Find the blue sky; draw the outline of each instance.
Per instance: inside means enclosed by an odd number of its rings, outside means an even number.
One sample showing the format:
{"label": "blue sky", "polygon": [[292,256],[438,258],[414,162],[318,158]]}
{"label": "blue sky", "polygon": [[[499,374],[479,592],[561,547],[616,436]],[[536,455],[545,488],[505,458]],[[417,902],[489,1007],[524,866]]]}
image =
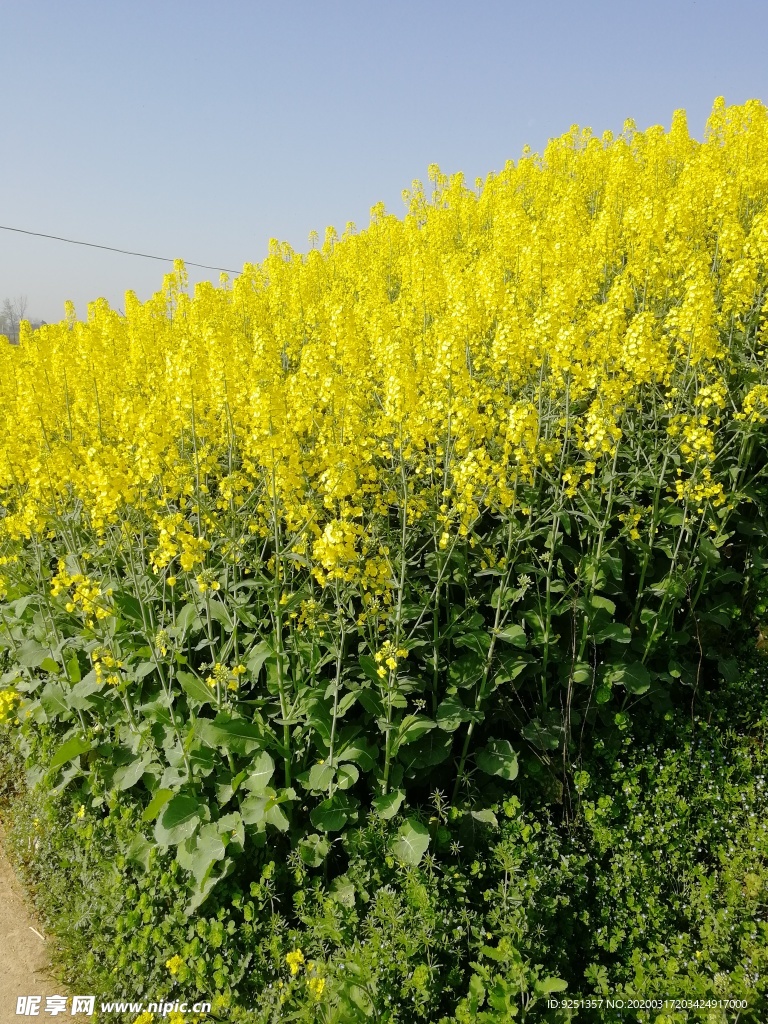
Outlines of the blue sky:
{"label": "blue sky", "polygon": [[[265,257],[272,236],[306,252],[309,230],[369,224],[371,206],[382,200],[390,212],[403,215],[401,193],[435,161],[445,173],[464,172],[469,183],[519,156],[526,143],[539,150],[574,124],[620,133],[624,119],[669,127],[674,109],[686,108],[691,133],[699,139],[716,96],[736,105],[754,97],[768,103],[768,4],[763,0],[606,0],[460,3],[455,0],[333,0],[308,2],[125,0],[0,0],[2,147],[0,224],[233,269]],[[27,295],[29,316],[58,321],[69,298],[84,317],[88,301],[103,295],[118,309],[128,288],[144,299],[160,288],[167,264],[0,231],[0,298]],[[190,280],[218,279],[218,273],[190,269]]]}

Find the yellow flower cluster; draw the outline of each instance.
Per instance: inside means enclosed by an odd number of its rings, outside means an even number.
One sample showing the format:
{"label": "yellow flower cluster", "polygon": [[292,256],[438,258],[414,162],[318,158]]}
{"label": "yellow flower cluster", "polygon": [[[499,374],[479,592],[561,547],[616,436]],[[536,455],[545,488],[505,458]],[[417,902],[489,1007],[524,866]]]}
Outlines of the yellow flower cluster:
{"label": "yellow flower cluster", "polygon": [[[219,585],[205,575],[213,550],[235,565],[254,538],[279,551],[274,573],[285,555],[330,586],[354,584],[373,598],[388,602],[396,574],[380,543],[394,517],[403,532],[426,520],[437,527],[435,542],[442,549],[469,534],[479,515],[519,507],[520,487],[539,475],[560,480],[566,495],[593,488],[595,473],[625,437],[627,416],[645,404],[649,387],[667,392],[673,416],[687,410],[693,418],[681,426],[680,450],[687,474],[679,493],[698,503],[723,500],[721,486],[705,476],[720,449],[719,416],[729,392],[721,368],[729,333],[741,331],[759,304],[768,266],[768,109],[756,100],[734,108],[717,99],[702,143],[689,137],[684,111],[676,111],[669,133],[655,126],[642,133],[628,120],[619,136],[574,127],[539,155],[526,151],[474,190],[430,166],[431,198],[419,180],[405,194],[407,213],[400,219],[376,204],[367,230],[326,231],[325,243],[303,255],[274,240],[262,265],[247,264],[236,280],[199,284],[190,295],[181,262],[145,304],[128,292],[123,315],[98,299],[79,321],[70,306],[62,323],[22,329],[19,346],[0,345],[0,541],[12,545],[61,526],[75,512],[86,520],[98,545],[110,530],[146,547],[152,568],[172,586],[179,574],[194,573],[203,594]],[[53,593],[73,587],[68,606],[94,621],[109,614],[108,597],[88,575],[59,569]],[[765,394],[756,387],[742,414],[756,424],[765,420]]]}
{"label": "yellow flower cluster", "polygon": [[407,650],[403,648],[396,648],[391,641],[385,641],[380,650],[375,653],[375,662],[378,664],[377,673],[383,679],[388,673],[388,669],[391,673],[397,670],[399,660],[407,658]]}
{"label": "yellow flower cluster", "polygon": [[214,666],[212,672],[206,679],[207,684],[213,689],[220,687],[224,689],[237,690],[240,676],[246,672],[246,667],[241,664],[231,668],[217,661]]}
{"label": "yellow flower cluster", "polygon": [[303,953],[301,949],[297,949],[288,953],[285,958],[292,975],[296,975],[305,961]]}
{"label": "yellow flower cluster", "polygon": [[[124,667],[123,661],[116,658],[108,650],[97,648],[91,652],[91,657],[97,682],[101,684],[106,681],[108,684],[116,686],[120,684],[121,680],[120,670]],[[107,669],[107,675],[104,674],[104,669]]]}
{"label": "yellow flower cluster", "polygon": [[19,701],[19,696],[14,690],[6,688],[0,691],[0,724],[4,724],[12,721],[14,713]]}

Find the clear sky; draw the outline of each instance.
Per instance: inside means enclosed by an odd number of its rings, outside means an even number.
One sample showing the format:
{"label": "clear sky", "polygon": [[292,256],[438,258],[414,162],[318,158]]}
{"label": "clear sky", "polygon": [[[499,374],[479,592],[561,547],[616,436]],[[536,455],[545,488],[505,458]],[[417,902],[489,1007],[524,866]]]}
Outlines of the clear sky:
{"label": "clear sky", "polygon": [[[270,236],[307,251],[309,230],[369,224],[371,206],[383,200],[389,212],[403,215],[401,193],[435,161],[448,174],[463,170],[469,183],[519,157],[525,143],[538,151],[574,124],[618,133],[629,116],[643,129],[658,123],[668,128],[675,108],[687,110],[691,134],[700,139],[715,97],[737,105],[753,97],[768,103],[767,0],[480,0],[475,4],[450,0],[185,0],[0,0],[2,129],[0,224],[237,270],[266,256]],[[0,231],[0,298],[27,295],[29,316],[59,321],[68,298],[84,318],[88,301],[103,295],[120,310],[127,288],[145,299],[161,287],[168,264]],[[190,280],[218,279],[218,273],[190,269]]]}

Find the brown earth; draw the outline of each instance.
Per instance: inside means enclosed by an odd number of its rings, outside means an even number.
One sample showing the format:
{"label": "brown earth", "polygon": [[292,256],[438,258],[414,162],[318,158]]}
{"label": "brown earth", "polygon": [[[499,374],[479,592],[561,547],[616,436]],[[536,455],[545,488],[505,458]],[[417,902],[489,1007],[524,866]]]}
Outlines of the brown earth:
{"label": "brown earth", "polygon": [[[0,829],[0,1024],[14,1024],[35,1019],[83,1024],[94,1019],[81,1014],[73,1016],[69,999],[66,1012],[54,1015],[45,1012],[47,996],[69,996],[68,992],[52,978],[50,971],[49,944],[41,926],[32,916],[26,904],[21,886],[3,849],[3,835]],[[17,1015],[17,999],[22,996],[41,996],[37,1015]]]}

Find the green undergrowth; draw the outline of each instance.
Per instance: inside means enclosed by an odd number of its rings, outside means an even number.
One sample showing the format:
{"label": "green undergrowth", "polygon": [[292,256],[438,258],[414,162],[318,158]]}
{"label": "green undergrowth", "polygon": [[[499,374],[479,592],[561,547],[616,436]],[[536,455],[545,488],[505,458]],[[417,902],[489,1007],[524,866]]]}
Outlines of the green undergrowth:
{"label": "green undergrowth", "polygon": [[[7,846],[47,929],[56,936],[61,977],[106,999],[214,1000],[213,1018],[245,1024],[279,1021],[355,1022],[364,1021],[502,1024],[506,1021],[765,1021],[768,1009],[768,659],[754,651],[727,683],[701,691],[688,703],[605,734],[585,752],[566,803],[552,799],[552,781],[508,783],[482,811],[461,810],[438,791],[386,822],[374,815],[338,837],[315,869],[300,856],[277,861],[266,846],[257,848],[196,913],[185,909],[183,872],[171,855],[149,846],[121,853],[144,824],[127,794],[114,793],[98,813],[84,806],[73,787],[54,788],[45,776],[29,789],[21,785],[20,740],[29,766],[50,760],[56,736],[25,730],[13,745],[6,729],[0,778]],[[430,830],[430,851],[414,867],[391,855],[391,845],[406,813]],[[746,1000],[747,1010],[649,1008],[619,1012],[606,1008],[610,999]],[[554,1008],[547,1003],[571,997],[604,1002],[601,1007]],[[136,1014],[99,1017],[134,1021]]]}

